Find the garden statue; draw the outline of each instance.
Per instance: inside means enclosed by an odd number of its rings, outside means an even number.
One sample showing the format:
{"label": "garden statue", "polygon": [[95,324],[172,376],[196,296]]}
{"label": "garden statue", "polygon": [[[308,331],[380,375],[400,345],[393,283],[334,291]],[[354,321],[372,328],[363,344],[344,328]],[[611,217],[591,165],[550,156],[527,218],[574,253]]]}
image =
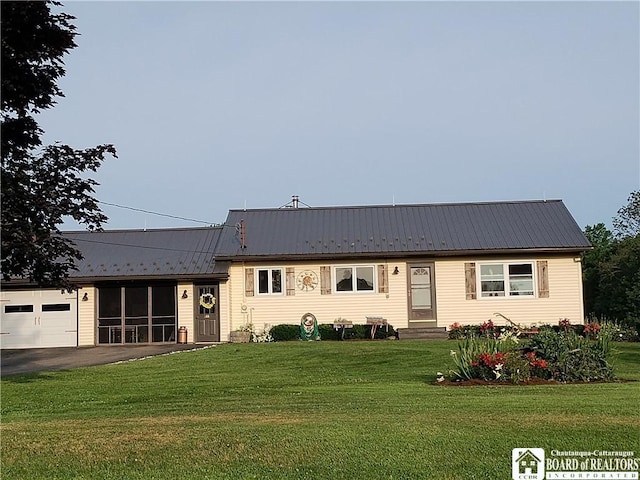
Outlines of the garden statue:
{"label": "garden statue", "polygon": [[320,340],[320,338],[317,321],[316,317],[312,313],[307,313],[302,316],[301,320],[300,329],[300,336],[301,340],[311,341],[312,340]]}

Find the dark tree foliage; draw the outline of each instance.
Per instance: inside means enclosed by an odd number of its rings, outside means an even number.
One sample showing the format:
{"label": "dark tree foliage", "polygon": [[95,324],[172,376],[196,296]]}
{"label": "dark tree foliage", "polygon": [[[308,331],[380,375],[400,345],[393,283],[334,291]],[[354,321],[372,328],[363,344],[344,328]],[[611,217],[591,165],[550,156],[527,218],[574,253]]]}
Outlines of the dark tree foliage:
{"label": "dark tree foliage", "polygon": [[40,137],[43,133],[34,117],[37,113],[54,105],[56,97],[64,96],[56,83],[65,73],[62,57],[75,47],[75,28],[70,22],[75,18],[63,13],[53,14],[50,6],[60,6],[58,2],[30,1],[1,1],[1,60],[2,70],[1,91],[2,121],[1,125],[2,169],[1,177],[2,273],[4,280],[25,279],[40,285],[70,288],[67,274],[81,255],[75,246],[61,236],[58,227],[68,215],[89,229],[100,229],[106,218],[101,212],[93,195],[96,182],[83,176],[87,172],[95,172],[107,154],[117,156],[113,145],[102,145],[92,148],[81,150],[58,144],[42,148]]}
{"label": "dark tree foliage", "polygon": [[607,315],[611,318],[624,322],[635,323],[636,326],[640,326],[640,234],[626,237],[617,241],[613,252],[609,261],[603,266],[602,277],[600,284],[601,291],[608,297],[609,302]]}
{"label": "dark tree foliage", "polygon": [[610,261],[614,246],[614,237],[611,231],[609,231],[603,223],[592,226],[587,226],[584,231],[585,235],[594,248],[583,255],[583,287],[585,306],[585,312],[590,315],[601,319],[608,311],[608,298],[605,292],[601,291],[601,285],[604,266]]}
{"label": "dark tree foliage", "polygon": [[636,327],[640,325],[640,192],[633,192],[629,198],[628,205],[620,209],[613,222],[616,232],[616,236],[602,224],[586,227],[585,234],[595,248],[584,254],[583,267],[585,310],[588,316],[600,319],[607,319],[629,324]]}
{"label": "dark tree foliage", "polygon": [[631,193],[627,201],[628,201],[627,205],[618,210],[617,215],[612,222],[617,236],[621,238],[640,234],[640,190]]}

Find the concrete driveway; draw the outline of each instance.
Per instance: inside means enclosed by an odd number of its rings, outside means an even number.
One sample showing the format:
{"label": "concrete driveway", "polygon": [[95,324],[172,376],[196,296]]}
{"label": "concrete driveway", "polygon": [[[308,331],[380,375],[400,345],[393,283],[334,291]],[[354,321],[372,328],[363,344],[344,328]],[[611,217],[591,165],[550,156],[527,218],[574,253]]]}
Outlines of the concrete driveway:
{"label": "concrete driveway", "polygon": [[64,370],[81,367],[106,364],[181,351],[206,348],[213,345],[175,344],[168,345],[112,346],[53,348],[29,349],[12,349],[0,351],[0,375],[4,377],[10,375],[49,371]]}

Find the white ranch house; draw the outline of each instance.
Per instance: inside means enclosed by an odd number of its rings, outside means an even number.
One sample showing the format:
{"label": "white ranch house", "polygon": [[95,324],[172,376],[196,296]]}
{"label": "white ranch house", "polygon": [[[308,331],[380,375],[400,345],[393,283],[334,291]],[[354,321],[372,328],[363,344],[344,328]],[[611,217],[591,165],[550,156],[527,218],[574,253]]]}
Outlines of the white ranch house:
{"label": "white ranch house", "polygon": [[305,313],[313,313],[320,323],[333,323],[337,317],[364,324],[367,316],[383,317],[400,332],[400,338],[424,327],[447,328],[454,323],[480,324],[499,313],[523,325],[555,323],[562,318],[583,323],[581,253],[592,248],[561,200],[537,201],[379,206],[231,210],[223,226],[156,230],[124,230],[65,233],[85,255],[71,278],[79,289],[71,295],[17,283],[3,284],[0,336],[1,348],[110,345],[177,342],[179,327],[187,328],[187,342],[228,342],[231,332],[250,322],[259,331],[280,323],[297,324]]}

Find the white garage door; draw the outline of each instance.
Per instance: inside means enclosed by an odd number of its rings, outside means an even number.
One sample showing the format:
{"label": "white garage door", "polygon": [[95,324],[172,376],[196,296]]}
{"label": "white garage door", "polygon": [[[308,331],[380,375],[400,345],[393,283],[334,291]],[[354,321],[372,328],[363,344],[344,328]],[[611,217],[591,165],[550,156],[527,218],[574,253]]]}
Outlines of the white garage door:
{"label": "white garage door", "polygon": [[77,293],[63,293],[59,290],[32,290],[28,291],[3,291],[1,297],[0,326],[0,347],[4,349],[19,348],[64,347],[77,346]]}

